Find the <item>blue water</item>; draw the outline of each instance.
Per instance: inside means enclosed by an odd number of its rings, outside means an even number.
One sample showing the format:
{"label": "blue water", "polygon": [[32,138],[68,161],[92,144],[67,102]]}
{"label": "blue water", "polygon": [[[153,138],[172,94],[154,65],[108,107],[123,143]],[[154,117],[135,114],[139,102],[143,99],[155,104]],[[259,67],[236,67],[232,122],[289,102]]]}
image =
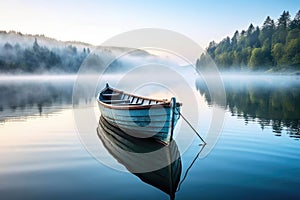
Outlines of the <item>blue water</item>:
{"label": "blue water", "polygon": [[[120,171],[107,166],[93,157],[85,148],[76,130],[71,93],[72,95],[73,77],[59,81],[55,78],[47,80],[4,80],[0,81],[0,189],[1,199],[154,199],[169,199],[168,194],[142,181],[135,175],[128,172],[125,167]],[[300,173],[300,136],[299,127],[300,115],[299,111],[300,83],[296,77],[265,77],[261,79],[224,79],[227,102],[227,107],[223,108],[225,112],[225,119],[221,134],[215,146],[207,156],[197,158],[192,166],[190,165],[201,148],[199,139],[195,138],[187,150],[183,152],[179,139],[176,140],[181,156],[182,167],[181,180],[188,169],[186,177],[175,195],[175,199],[283,199],[299,199]],[[198,81],[195,91],[204,103],[202,111],[204,115],[210,116],[213,104],[205,96],[206,89],[200,86]],[[209,124],[201,123],[199,132],[204,133],[208,128]],[[92,99],[83,99],[82,103],[78,103],[78,107],[85,107]],[[104,154],[110,159],[114,159],[112,155]],[[91,134],[96,134],[97,124],[92,128],[96,131]],[[265,106],[267,101],[268,109],[262,110]]]}

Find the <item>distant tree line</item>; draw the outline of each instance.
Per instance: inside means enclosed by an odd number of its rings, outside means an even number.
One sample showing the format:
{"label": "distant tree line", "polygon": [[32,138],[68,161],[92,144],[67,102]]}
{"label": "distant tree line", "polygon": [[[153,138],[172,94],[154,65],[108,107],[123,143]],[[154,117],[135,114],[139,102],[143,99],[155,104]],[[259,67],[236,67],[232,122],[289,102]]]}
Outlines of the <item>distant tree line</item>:
{"label": "distant tree line", "polygon": [[247,30],[237,31],[234,34],[232,38],[227,37],[219,43],[213,41],[209,43],[206,53],[202,54],[197,61],[197,68],[199,69],[207,63],[208,54],[221,70],[249,70],[253,71],[258,70],[281,70],[287,67],[298,70],[300,69],[300,9],[296,14],[292,21],[288,11],[284,11],[277,21],[276,23],[268,15],[261,28],[255,27],[251,23]]}
{"label": "distant tree line", "polygon": [[18,44],[13,45],[7,42],[2,46],[0,46],[0,72],[11,73],[21,72],[36,73],[41,73],[45,71],[62,72],[70,73],[77,72],[81,64],[86,57],[90,52],[89,48],[83,48],[83,50],[79,52],[75,46],[69,45],[64,48],[56,48],[50,49],[45,46],[40,46],[36,38],[33,44],[31,47],[23,47]]}

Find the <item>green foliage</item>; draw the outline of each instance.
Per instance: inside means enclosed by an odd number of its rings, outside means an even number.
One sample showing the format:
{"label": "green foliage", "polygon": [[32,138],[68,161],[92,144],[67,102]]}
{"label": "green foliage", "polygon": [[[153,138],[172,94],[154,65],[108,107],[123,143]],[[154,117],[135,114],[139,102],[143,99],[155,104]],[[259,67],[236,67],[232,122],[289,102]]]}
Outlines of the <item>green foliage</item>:
{"label": "green foliage", "polygon": [[213,42],[210,43],[207,49],[207,54],[202,54],[197,64],[198,69],[201,69],[201,64],[205,63],[206,57],[211,57],[220,69],[226,70],[230,69],[255,70],[263,70],[274,69],[279,70],[289,66],[300,68],[300,9],[296,14],[292,21],[288,11],[284,11],[277,21],[276,23],[268,16],[264,22],[262,27],[255,27],[251,23],[247,30],[237,31],[234,34],[232,38],[227,37],[219,43]]}
{"label": "green foliage", "polygon": [[78,52],[76,47],[69,45],[68,47],[61,49],[53,49],[51,50],[44,46],[39,45],[36,38],[32,46],[32,47],[23,48],[17,43],[14,47],[9,43],[5,43],[3,47],[0,47],[0,71],[3,72],[13,73],[20,72],[38,73],[46,71],[61,72],[65,72],[72,73],[77,72],[81,64],[86,56],[90,53],[89,49],[85,49],[81,52]]}
{"label": "green foliage", "polygon": [[264,58],[264,54],[263,53],[262,48],[254,48],[252,51],[249,63],[250,67],[254,70],[256,70],[257,66],[258,68],[260,64],[263,63]]}
{"label": "green foliage", "polygon": [[284,45],[281,43],[276,43],[273,47],[271,53],[272,51],[272,55],[274,59],[274,61],[276,65],[281,65],[282,63],[283,56],[284,52]]}

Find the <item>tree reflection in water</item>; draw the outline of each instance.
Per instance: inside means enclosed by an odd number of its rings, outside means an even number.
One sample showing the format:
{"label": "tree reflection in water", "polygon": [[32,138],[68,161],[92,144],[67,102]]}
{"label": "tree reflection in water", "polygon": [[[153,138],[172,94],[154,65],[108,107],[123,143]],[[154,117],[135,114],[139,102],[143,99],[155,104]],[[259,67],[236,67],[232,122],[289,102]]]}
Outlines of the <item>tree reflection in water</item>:
{"label": "tree reflection in water", "polygon": [[[244,118],[245,122],[254,121],[258,122],[263,130],[267,126],[271,126],[276,136],[281,136],[284,129],[291,137],[300,138],[300,108],[299,104],[300,100],[300,83],[297,77],[291,77],[287,76],[283,77],[248,76],[245,77],[223,77],[224,85],[226,93],[227,108],[233,116],[236,116]],[[204,81],[200,78],[196,80],[196,87],[200,94],[203,95],[208,104],[211,105],[215,104],[211,98],[207,87]]]}

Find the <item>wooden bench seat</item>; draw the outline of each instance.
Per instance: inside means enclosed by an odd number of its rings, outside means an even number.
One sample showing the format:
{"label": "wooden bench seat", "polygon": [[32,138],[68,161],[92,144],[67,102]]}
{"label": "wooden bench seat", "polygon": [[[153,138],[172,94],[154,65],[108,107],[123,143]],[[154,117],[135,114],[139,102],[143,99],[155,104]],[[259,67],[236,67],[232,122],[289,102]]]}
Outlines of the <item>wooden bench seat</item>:
{"label": "wooden bench seat", "polygon": [[144,105],[141,103],[132,103],[128,102],[130,103],[123,103],[115,104],[115,106],[131,106]]}
{"label": "wooden bench seat", "polygon": [[102,94],[103,97],[113,97],[121,95],[121,93],[110,93],[106,94]]}
{"label": "wooden bench seat", "polygon": [[130,101],[128,100],[102,100],[102,102],[106,103],[115,104],[126,103],[130,103]]}

